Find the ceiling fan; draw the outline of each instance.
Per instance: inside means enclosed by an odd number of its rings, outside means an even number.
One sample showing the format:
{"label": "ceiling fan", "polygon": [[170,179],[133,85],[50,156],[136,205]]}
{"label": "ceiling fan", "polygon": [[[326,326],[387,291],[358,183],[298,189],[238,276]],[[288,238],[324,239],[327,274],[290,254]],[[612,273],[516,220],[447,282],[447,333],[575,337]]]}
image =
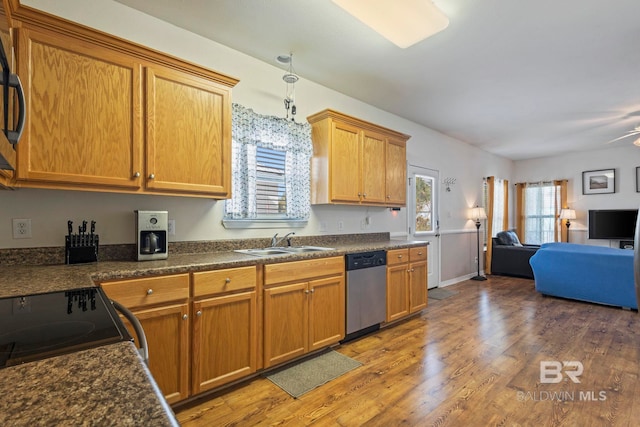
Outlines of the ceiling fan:
{"label": "ceiling fan", "polygon": [[[636,127],[629,131],[624,135],[609,141],[607,142],[610,143],[623,139],[633,136],[640,135],[640,125],[636,126]],[[640,146],[640,137],[634,141],[633,144],[637,146]]]}

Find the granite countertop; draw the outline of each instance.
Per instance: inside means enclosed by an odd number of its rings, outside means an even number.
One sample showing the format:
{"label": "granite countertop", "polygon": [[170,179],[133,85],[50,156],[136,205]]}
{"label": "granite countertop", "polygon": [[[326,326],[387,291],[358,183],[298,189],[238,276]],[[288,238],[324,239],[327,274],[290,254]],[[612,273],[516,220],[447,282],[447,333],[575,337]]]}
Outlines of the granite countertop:
{"label": "granite countertop", "polygon": [[[0,425],[152,425],[156,426],[177,425],[174,416],[132,343],[123,342],[33,362],[0,370],[0,393],[3,397],[3,409],[0,413]],[[181,273],[336,256],[365,251],[398,249],[426,245],[426,241],[388,240],[330,245],[333,250],[259,257],[230,251],[183,254],[170,254],[168,260],[150,261],[109,261],[87,264],[65,265],[22,265],[0,266],[0,298],[59,291],[92,286],[103,281],[149,276]]]}
{"label": "granite countertop", "polygon": [[0,370],[0,395],[2,399],[0,414],[0,425],[11,426],[67,425],[72,426],[179,426],[173,413],[159,393],[156,384],[131,341],[109,345],[6,368]]}
{"label": "granite countertop", "polygon": [[48,265],[40,266],[30,265],[0,266],[0,298],[58,291],[90,286],[103,281],[149,276],[171,274],[263,264],[333,256],[341,256],[348,253],[377,250],[386,250],[419,246],[429,244],[423,241],[392,240],[338,244],[331,244],[333,250],[314,252],[285,254],[260,257],[230,251],[184,254],[170,254],[168,259],[153,261],[110,261],[87,264],[63,265]]}

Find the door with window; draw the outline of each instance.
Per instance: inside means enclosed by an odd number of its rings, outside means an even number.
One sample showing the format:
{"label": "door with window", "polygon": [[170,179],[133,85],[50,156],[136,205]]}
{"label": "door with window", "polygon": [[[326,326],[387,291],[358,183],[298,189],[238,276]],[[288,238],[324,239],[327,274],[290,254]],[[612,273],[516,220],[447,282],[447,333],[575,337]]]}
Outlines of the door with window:
{"label": "door with window", "polygon": [[408,173],[408,233],[410,239],[429,242],[427,263],[428,279],[428,288],[433,288],[439,286],[440,280],[440,257],[439,210],[438,195],[439,171],[409,164],[407,169]]}

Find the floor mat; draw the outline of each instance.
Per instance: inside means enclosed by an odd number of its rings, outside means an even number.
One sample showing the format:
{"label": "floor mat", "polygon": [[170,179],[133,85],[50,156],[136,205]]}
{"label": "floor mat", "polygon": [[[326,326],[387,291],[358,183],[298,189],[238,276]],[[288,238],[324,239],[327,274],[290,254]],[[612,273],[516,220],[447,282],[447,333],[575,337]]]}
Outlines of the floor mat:
{"label": "floor mat", "polygon": [[440,288],[434,288],[428,290],[428,298],[438,300],[442,300],[454,295],[455,295],[459,292],[458,291],[446,290],[448,289]]}
{"label": "floor mat", "polygon": [[293,397],[297,398],[306,393],[362,365],[362,363],[332,350],[309,359],[284,368],[266,376],[271,381]]}

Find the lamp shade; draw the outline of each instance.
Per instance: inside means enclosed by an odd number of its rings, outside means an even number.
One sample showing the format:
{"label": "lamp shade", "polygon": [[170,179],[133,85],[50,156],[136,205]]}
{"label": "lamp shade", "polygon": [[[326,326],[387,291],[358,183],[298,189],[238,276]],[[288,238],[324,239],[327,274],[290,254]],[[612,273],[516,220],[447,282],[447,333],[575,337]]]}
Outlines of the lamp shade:
{"label": "lamp shade", "polygon": [[470,210],[469,218],[473,220],[482,220],[487,219],[487,216],[485,211],[483,207],[480,207],[476,206]]}
{"label": "lamp shade", "polygon": [[560,219],[565,220],[572,220],[576,219],[576,213],[574,209],[570,209],[566,208],[568,209],[562,209],[560,213]]}

